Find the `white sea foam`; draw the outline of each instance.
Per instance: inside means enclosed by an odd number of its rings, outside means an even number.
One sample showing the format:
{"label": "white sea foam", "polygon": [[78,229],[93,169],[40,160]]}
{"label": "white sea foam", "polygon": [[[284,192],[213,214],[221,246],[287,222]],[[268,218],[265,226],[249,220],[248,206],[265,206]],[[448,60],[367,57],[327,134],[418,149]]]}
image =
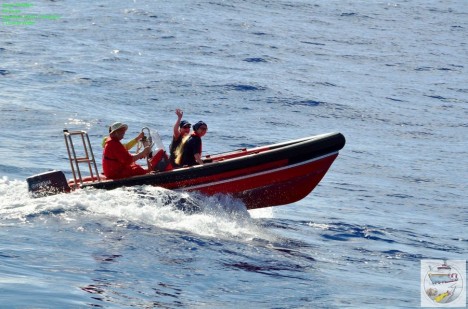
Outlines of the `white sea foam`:
{"label": "white sea foam", "polygon": [[[0,194],[4,197],[0,205],[0,215],[5,219],[25,221],[41,216],[58,215],[64,220],[74,220],[78,217],[103,218],[111,219],[117,222],[123,220],[142,226],[154,226],[165,229],[189,232],[210,237],[250,239],[264,234],[241,202],[228,196],[219,195],[209,197],[193,193],[177,192],[157,187],[149,186],[103,190],[90,189],[74,191],[68,194],[62,194],[38,198],[33,198],[28,195],[26,182],[10,181],[5,177],[0,182]],[[256,216],[271,213],[271,211],[255,211]]]}

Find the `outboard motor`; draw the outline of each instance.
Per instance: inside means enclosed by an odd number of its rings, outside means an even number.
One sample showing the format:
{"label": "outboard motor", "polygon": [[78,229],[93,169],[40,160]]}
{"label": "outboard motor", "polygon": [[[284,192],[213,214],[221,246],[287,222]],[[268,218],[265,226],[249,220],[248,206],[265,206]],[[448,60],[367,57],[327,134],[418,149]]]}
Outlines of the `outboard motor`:
{"label": "outboard motor", "polygon": [[52,195],[65,192],[70,192],[70,188],[63,172],[55,170],[31,176],[26,179],[28,184],[28,191],[32,197],[40,197]]}

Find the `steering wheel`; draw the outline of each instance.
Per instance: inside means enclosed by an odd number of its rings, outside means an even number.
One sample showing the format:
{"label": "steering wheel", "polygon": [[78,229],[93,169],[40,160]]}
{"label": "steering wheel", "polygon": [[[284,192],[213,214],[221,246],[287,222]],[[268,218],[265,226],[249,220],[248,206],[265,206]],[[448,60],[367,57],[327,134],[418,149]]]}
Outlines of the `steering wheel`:
{"label": "steering wheel", "polygon": [[[143,149],[149,146],[151,151],[154,145],[153,138],[150,129],[147,127],[145,127],[140,131],[144,133],[144,135],[142,139],[138,141],[137,146],[137,153],[138,153]],[[145,159],[147,159],[148,168],[151,169],[150,157],[149,156]],[[146,134],[145,132],[146,130]]]}

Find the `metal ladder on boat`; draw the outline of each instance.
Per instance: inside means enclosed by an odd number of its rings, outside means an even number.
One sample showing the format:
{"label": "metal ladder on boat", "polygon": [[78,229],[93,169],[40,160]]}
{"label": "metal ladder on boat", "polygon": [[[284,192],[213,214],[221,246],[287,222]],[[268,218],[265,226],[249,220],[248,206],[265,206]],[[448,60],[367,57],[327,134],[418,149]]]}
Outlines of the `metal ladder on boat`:
{"label": "metal ladder on boat", "polygon": [[[97,167],[92,149],[88,135],[85,131],[69,131],[67,128],[63,130],[66,146],[73,176],[75,189],[77,187],[78,181],[82,186],[83,182],[82,174],[80,168],[80,164],[87,164],[91,178],[100,181],[101,179]],[[83,148],[81,150],[79,158],[75,149],[72,137],[75,136],[80,136],[81,138]]]}

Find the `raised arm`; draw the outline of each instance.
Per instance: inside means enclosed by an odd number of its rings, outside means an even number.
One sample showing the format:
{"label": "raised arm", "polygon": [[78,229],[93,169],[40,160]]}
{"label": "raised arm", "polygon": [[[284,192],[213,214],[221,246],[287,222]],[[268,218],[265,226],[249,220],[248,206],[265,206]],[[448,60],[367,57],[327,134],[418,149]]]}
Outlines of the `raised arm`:
{"label": "raised arm", "polygon": [[179,137],[180,133],[179,128],[181,120],[183,115],[183,111],[180,109],[176,109],[177,120],[174,125],[173,130],[173,135],[174,139],[177,139]]}

